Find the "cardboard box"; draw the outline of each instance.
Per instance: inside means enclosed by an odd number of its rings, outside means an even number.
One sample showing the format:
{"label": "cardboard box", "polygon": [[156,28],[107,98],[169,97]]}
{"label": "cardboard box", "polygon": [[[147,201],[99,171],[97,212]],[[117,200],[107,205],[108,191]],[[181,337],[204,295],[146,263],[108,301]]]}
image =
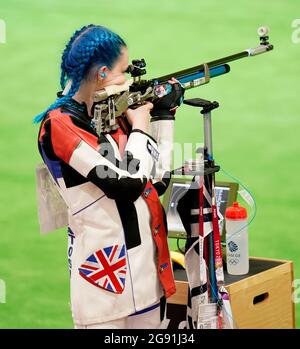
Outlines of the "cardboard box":
{"label": "cardboard box", "polygon": [[[225,281],[226,287],[230,296],[235,327],[239,329],[288,329],[295,328],[295,308],[292,300],[293,264],[291,261],[260,258],[256,258],[250,257],[250,269],[248,275],[238,276],[228,275],[225,270]],[[168,299],[167,312],[167,318],[170,320],[168,328],[183,328],[185,324],[185,315],[187,299],[188,285],[186,278],[185,270],[174,270],[175,275],[177,291],[173,296]]]}

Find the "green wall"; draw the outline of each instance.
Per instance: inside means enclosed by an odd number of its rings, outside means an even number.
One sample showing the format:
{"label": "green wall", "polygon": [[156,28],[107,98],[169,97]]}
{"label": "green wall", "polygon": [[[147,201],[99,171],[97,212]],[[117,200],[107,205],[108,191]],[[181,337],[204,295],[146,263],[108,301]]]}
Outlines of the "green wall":
{"label": "green wall", "polygon": [[[155,0],[150,1],[120,0],[61,1],[1,0],[0,17],[6,24],[6,43],[0,43],[0,121],[1,177],[0,223],[0,279],[6,283],[6,303],[0,303],[0,328],[72,328],[69,300],[66,236],[65,229],[42,238],[39,234],[36,206],[35,177],[35,165],[40,161],[36,141],[37,127],[32,125],[31,120],[54,100],[59,89],[59,73],[60,56],[66,42],[75,29],[90,23],[101,24],[109,27],[121,35],[128,44],[131,59],[145,57],[149,78],[195,65],[241,51],[258,43],[256,28],[265,24],[270,27],[270,39],[275,48],[272,53],[231,63],[231,72],[225,76],[214,79],[208,85],[187,92],[186,98],[199,97],[220,101],[220,108],[214,112],[213,123],[214,154],[218,163],[248,187],[255,196],[258,208],[256,219],[250,226],[250,253],[254,256],[293,260],[295,265],[295,278],[300,279],[299,242],[299,225],[300,193],[298,177],[300,167],[299,154],[299,61],[300,43],[292,42],[292,23],[299,15],[299,2],[291,0],[253,1]],[[196,112],[183,105],[177,112],[175,137],[178,144],[202,142],[202,120]],[[300,302],[296,308],[300,314]],[[299,328],[300,319],[298,314],[297,323]],[[227,179],[221,175],[216,179]]]}

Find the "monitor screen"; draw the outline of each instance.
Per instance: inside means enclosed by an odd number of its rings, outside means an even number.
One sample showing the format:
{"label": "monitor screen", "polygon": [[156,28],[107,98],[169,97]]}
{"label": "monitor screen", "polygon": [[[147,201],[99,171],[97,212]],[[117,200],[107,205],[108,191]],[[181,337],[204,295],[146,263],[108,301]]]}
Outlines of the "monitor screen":
{"label": "monitor screen", "polygon": [[[168,189],[167,201],[164,205],[166,209],[167,218],[169,234],[170,237],[175,234],[176,237],[185,236],[185,230],[178,213],[177,208],[178,202],[182,196],[186,193],[189,188],[191,183],[187,181],[176,181],[172,180]],[[237,191],[238,185],[235,183],[220,182],[216,182],[215,188],[216,196],[216,201],[219,212],[224,218],[226,208],[236,199],[237,195]],[[224,230],[223,229],[223,222],[220,221],[220,231]]]}

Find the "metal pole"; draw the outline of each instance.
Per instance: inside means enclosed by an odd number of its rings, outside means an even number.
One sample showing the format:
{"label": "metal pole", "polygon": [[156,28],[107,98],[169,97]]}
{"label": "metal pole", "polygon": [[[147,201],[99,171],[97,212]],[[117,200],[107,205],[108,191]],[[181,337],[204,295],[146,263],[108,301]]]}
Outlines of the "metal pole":
{"label": "metal pole", "polygon": [[213,154],[212,135],[212,122],[211,113],[210,111],[203,113],[204,136],[204,145],[207,150],[208,160],[212,161],[213,159]]}

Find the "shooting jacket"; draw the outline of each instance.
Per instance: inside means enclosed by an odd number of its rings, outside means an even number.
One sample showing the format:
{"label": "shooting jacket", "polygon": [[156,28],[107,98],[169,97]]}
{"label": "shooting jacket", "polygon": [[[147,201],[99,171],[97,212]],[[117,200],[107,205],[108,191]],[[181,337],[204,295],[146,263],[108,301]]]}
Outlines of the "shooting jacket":
{"label": "shooting jacket", "polygon": [[152,179],[159,155],[158,144],[152,136],[137,129],[130,131],[123,125],[116,131],[98,136],[91,124],[85,103],[80,104],[73,99],[69,104],[49,112],[41,125],[38,140],[39,151],[53,178],[60,193],[68,207],[69,224],[68,229],[68,260],[70,275],[71,306],[74,323],[78,325],[86,325],[113,320],[136,313],[158,302],[164,294],[167,298],[176,291],[167,243],[167,231],[165,215]]}

